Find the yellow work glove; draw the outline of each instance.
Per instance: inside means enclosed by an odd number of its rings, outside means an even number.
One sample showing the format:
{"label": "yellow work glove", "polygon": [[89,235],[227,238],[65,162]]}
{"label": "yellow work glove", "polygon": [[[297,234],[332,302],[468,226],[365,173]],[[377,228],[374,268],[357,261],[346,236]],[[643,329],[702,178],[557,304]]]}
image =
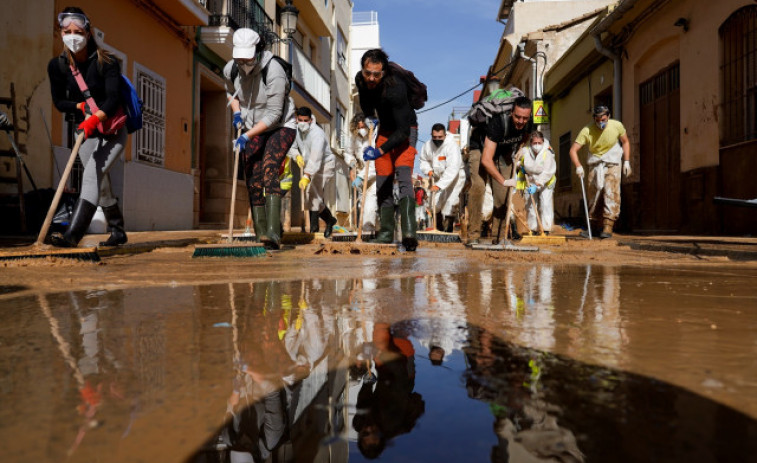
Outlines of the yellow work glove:
{"label": "yellow work glove", "polygon": [[300,189],[304,189],[303,190],[307,188],[311,181],[311,179],[303,176],[300,181],[299,184]]}
{"label": "yellow work glove", "polygon": [[304,159],[302,156],[303,155],[297,155],[296,158],[296,162],[300,169],[304,169],[305,164]]}

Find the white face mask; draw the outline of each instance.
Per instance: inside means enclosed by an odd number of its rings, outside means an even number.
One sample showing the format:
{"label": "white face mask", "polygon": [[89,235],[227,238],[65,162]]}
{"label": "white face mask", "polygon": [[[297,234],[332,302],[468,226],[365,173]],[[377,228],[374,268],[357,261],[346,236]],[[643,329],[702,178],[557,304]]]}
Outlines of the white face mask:
{"label": "white face mask", "polygon": [[607,123],[607,121],[604,121],[600,122],[596,122],[597,127],[601,129],[602,130],[606,127]]}
{"label": "white face mask", "polygon": [[64,35],[62,39],[65,46],[73,53],[77,53],[83,49],[84,49],[87,43],[87,39],[85,36],[77,34],[68,34]]}
{"label": "white face mask", "polygon": [[368,130],[365,128],[361,128],[358,130],[358,134],[362,137],[366,137],[368,133]]}
{"label": "white face mask", "polygon": [[532,146],[531,144],[531,149],[534,154],[536,154],[540,153],[543,147],[543,144],[533,144]]}
{"label": "white face mask", "polygon": [[308,122],[298,122],[297,125],[298,130],[303,133],[306,133],[310,128],[310,123]]}

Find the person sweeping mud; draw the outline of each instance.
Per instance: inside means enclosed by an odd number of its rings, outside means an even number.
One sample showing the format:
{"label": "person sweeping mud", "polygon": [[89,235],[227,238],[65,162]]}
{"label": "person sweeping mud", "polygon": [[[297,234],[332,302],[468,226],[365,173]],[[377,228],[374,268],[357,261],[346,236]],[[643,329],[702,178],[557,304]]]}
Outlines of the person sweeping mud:
{"label": "person sweeping mud", "polygon": [[[104,49],[99,48],[91,32],[91,21],[79,7],[67,7],[57,17],[59,30],[64,46],[64,51],[49,62],[47,70],[50,82],[53,103],[60,112],[72,115],[77,124],[77,131],[84,133],[85,140],[81,145],[78,154],[84,167],[81,190],[68,228],[63,234],[55,233],[50,236],[51,243],[58,247],[76,247],[84,235],[99,205],[102,209],[112,233],[100,246],[116,246],[127,242],[123,217],[116,198],[112,192],[109,172],[123,151],[128,135],[125,125],[111,127],[112,118],[119,113],[123,115],[119,91],[120,71],[118,61]],[[91,107],[92,101],[97,107]],[[75,74],[79,76],[80,84]]]}
{"label": "person sweeping mud", "polygon": [[395,171],[397,175],[399,186],[399,206],[402,228],[402,243],[407,251],[415,251],[417,247],[414,193],[413,195],[412,174],[416,151],[410,142],[411,126],[415,123],[416,117],[408,98],[408,86],[402,77],[393,72],[389,66],[388,55],[379,48],[366,51],[361,59],[361,71],[356,75],[355,80],[359,95],[361,110],[369,117],[378,116],[379,132],[376,147],[369,146],[364,149],[363,156],[365,161],[375,160],[376,172],[377,200],[380,212],[380,228],[374,243],[392,243],[394,234],[394,210],[392,190]]}
{"label": "person sweeping mud", "polygon": [[[365,121],[365,117],[363,113],[357,113],[353,118],[350,125],[350,132],[351,138],[345,153],[345,159],[352,170],[352,181],[351,185],[354,189],[361,203],[361,208],[363,208],[362,219],[363,231],[368,233],[376,231],[376,213],[377,209],[376,186],[376,172],[374,163],[369,163],[367,176],[366,177],[362,157],[362,153],[370,144],[368,127]],[[362,194],[363,182],[367,182],[366,197],[362,199]]]}
{"label": "person sweeping mud", "polygon": [[242,133],[235,142],[244,160],[244,169],[256,236],[268,247],[278,249],[280,240],[280,220],[282,191],[279,180],[279,170],[295,138],[296,128],[294,113],[294,102],[288,94],[288,77],[284,67],[271,52],[265,50],[265,43],[254,30],[240,27],[233,35],[233,59],[226,64],[223,71],[226,82],[227,97],[233,112],[233,124],[237,130],[241,129]]}
{"label": "person sweeping mud", "polygon": [[[533,126],[531,119],[532,103],[528,97],[519,97],[513,101],[512,111],[490,119],[486,124],[485,139],[480,164],[491,179],[491,185],[494,201],[492,230],[493,244],[508,237],[500,236],[501,228],[507,216],[508,194],[509,187],[515,186],[513,179],[504,177],[509,174],[508,167],[512,166],[514,156],[527,142]],[[513,238],[519,239],[516,225],[512,222]],[[479,185],[478,192],[483,195]],[[477,205],[471,208],[477,211]]]}
{"label": "person sweeping mud", "polygon": [[460,193],[465,185],[466,179],[460,148],[452,137],[448,137],[444,125],[436,122],[432,127],[431,133],[432,139],[426,142],[421,149],[420,162],[420,170],[432,180],[431,194],[435,196],[432,206],[436,209],[431,212],[441,217],[437,219],[437,229],[449,233],[453,232],[456,210],[459,203]]}
{"label": "person sweeping mud", "polygon": [[[600,238],[604,239],[612,237],[613,228],[620,212],[621,196],[620,192],[621,182],[621,170],[624,177],[630,176],[632,172],[630,164],[630,142],[623,124],[619,121],[610,118],[609,107],[600,105],[593,109],[594,124],[589,124],[580,131],[570,150],[570,157],[576,168],[576,173],[583,183],[584,171],[578,157],[578,151],[587,144],[589,155],[587,161],[589,168],[589,213],[592,217],[593,228],[598,228],[599,222],[603,225]],[[600,200],[603,204],[600,222],[597,211]],[[580,236],[589,238],[588,231],[583,231]],[[623,161],[621,166],[621,156]]]}
{"label": "person sweeping mud", "polygon": [[310,214],[310,233],[317,233],[319,229],[319,219],[323,219],[325,224],[324,237],[329,238],[337,221],[326,204],[326,197],[334,181],[335,167],[335,157],[330,148],[327,137],[322,128],[318,126],[310,108],[304,106],[297,109],[296,113],[297,123],[297,134],[294,146],[299,154],[295,155],[295,160],[303,174],[298,186],[305,191],[306,206]]}

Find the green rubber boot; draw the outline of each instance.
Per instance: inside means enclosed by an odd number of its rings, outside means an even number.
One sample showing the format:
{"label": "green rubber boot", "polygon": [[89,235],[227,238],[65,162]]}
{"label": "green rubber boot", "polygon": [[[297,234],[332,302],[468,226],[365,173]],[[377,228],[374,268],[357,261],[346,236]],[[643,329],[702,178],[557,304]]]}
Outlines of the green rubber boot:
{"label": "green rubber boot", "polygon": [[258,242],[263,242],[268,240],[267,233],[267,226],[266,211],[265,206],[254,206],[252,209],[253,220],[253,224],[255,232],[256,237]]}
{"label": "green rubber boot", "polygon": [[266,195],[265,212],[266,212],[267,228],[266,237],[268,239],[262,242],[270,249],[279,249],[280,239],[280,225],[281,203],[281,195]]}
{"label": "green rubber boot", "polygon": [[371,240],[370,243],[381,244],[391,244],[394,240],[394,209],[391,205],[390,207],[380,207],[380,228],[375,239]]}
{"label": "green rubber boot", "polygon": [[416,234],[416,230],[417,224],[415,218],[415,202],[409,197],[405,197],[400,200],[399,204],[401,225],[402,231],[402,245],[405,247],[406,251],[415,251],[418,245]]}

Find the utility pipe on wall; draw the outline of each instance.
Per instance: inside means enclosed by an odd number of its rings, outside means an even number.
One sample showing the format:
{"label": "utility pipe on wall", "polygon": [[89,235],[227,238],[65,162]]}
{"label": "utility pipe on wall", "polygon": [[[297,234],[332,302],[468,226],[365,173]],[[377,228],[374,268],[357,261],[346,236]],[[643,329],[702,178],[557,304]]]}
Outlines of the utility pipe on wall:
{"label": "utility pipe on wall", "polygon": [[622,77],[622,63],[620,54],[613,52],[602,44],[600,34],[593,35],[595,47],[599,53],[613,60],[613,64],[614,68],[613,73],[613,106],[612,110],[613,118],[619,121],[622,119],[621,105],[622,93],[621,89]]}
{"label": "utility pipe on wall", "polygon": [[526,56],[525,53],[525,43],[521,41],[518,45],[519,53],[520,58],[527,60],[531,62],[532,71],[532,75],[530,92],[529,97],[533,100],[537,99],[540,97],[538,89],[539,88],[537,80],[538,76],[537,71],[537,61],[535,58]]}

